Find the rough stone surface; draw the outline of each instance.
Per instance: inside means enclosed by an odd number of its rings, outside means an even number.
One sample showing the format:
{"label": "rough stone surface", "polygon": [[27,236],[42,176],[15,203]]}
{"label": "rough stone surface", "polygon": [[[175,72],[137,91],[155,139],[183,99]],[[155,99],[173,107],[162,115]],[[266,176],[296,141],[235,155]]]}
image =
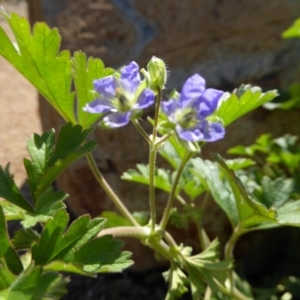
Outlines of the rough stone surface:
{"label": "rough stone surface", "polygon": [[[289,82],[297,77],[297,66],[300,62],[300,45],[298,41],[284,41],[280,39],[281,32],[297,18],[300,10],[300,2],[295,0],[284,1],[278,0],[263,1],[255,0],[233,0],[229,1],[217,0],[186,1],[176,0],[157,1],[110,0],[75,0],[71,1],[43,0],[44,15],[50,25],[59,27],[63,40],[63,47],[74,51],[80,49],[95,57],[101,57],[107,66],[118,67],[134,59],[144,66],[153,54],[166,60],[171,75],[167,88],[180,87],[186,78],[196,72],[207,78],[208,85],[229,90],[244,82],[256,83],[265,88],[281,87],[286,88]],[[94,153],[98,166],[131,211],[146,210],[148,206],[147,191],[146,187],[121,182],[119,178],[128,168],[133,168],[136,163],[146,163],[148,151],[145,143],[136,133],[133,127],[128,127],[110,131],[97,131],[95,135],[101,148]],[[277,136],[287,132],[299,135],[300,131],[298,124],[299,112],[268,111],[260,109],[243,118],[229,127],[226,139],[208,146],[204,151],[205,155],[212,151],[224,153],[228,147],[241,143],[246,144],[252,143],[259,134],[269,132]],[[70,194],[70,202],[74,211],[79,214],[88,212],[95,216],[103,210],[113,209],[112,204],[104,193],[97,185],[84,159],[67,170],[58,181],[59,186]],[[211,236],[219,235],[223,241],[228,233],[228,225],[225,216],[214,203],[210,202],[203,221]],[[44,129],[60,126],[61,121],[45,102],[41,100],[40,109]],[[194,243],[195,238],[194,229],[183,232],[177,232],[178,242]],[[153,265],[153,257],[144,255],[138,258],[140,268],[148,268]],[[166,194],[157,193],[157,208],[159,217],[166,201]],[[144,253],[144,248],[133,244],[136,254]],[[149,131],[149,127],[145,120],[143,124]]]}

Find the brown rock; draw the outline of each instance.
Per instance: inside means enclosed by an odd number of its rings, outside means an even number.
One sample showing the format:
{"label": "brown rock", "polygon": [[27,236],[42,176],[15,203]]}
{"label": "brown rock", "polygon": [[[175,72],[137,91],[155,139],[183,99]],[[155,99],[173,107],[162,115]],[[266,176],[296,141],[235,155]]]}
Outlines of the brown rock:
{"label": "brown rock", "polygon": [[[63,37],[63,47],[74,51],[80,49],[95,57],[100,57],[109,67],[118,67],[134,59],[144,66],[153,55],[166,59],[170,72],[170,79],[167,88],[180,87],[186,78],[196,72],[204,76],[210,86],[231,90],[242,82],[261,82],[265,88],[286,87],[291,80],[296,78],[300,46],[298,42],[280,40],[280,33],[298,17],[300,9],[300,2],[295,0],[287,1],[271,0],[267,3],[257,0],[233,0],[229,1],[217,0],[185,1],[177,0],[153,1],[97,0],[50,1],[44,0],[43,11],[49,25],[58,27]],[[148,154],[147,145],[131,126],[121,129],[106,131],[97,130],[95,134],[100,146],[95,155],[98,166],[114,189],[131,211],[147,210],[148,205],[147,187],[125,183],[119,179],[123,172],[139,163],[146,163]],[[228,127],[226,140],[206,146],[205,153],[216,151],[223,153],[231,146],[242,143],[251,144],[260,133],[272,132],[276,137],[285,133],[299,134],[298,117],[299,112],[268,111],[259,109]],[[70,202],[75,212],[79,214],[88,212],[95,216],[104,210],[114,209],[112,204],[93,178],[84,160],[73,165],[59,178],[58,183],[61,188],[70,194]],[[205,215],[204,223],[212,236],[218,235],[224,240],[228,233],[228,224],[224,215],[211,201]],[[45,129],[52,127],[58,128],[62,123],[60,119],[45,102],[41,101],[41,117]],[[177,232],[178,241],[193,244],[196,236],[192,229],[183,233]],[[157,210],[160,217],[166,201],[166,194],[157,192]],[[154,261],[147,256],[147,260],[140,257],[138,268],[150,268]],[[145,251],[135,245],[135,252]],[[146,121],[143,124],[149,132],[149,126]]]}

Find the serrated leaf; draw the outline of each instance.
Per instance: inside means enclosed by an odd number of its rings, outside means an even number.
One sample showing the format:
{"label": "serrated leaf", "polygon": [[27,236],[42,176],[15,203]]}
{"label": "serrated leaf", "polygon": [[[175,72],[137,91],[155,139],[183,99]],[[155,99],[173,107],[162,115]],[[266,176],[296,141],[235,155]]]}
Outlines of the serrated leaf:
{"label": "serrated leaf", "polygon": [[[135,170],[131,169],[124,173],[121,178],[124,180],[141,183],[142,184],[149,185],[149,166],[147,165],[141,164],[137,164],[137,169],[139,170]],[[169,192],[171,191],[172,183],[172,179],[174,175],[174,172],[172,175],[170,171],[164,169],[158,168],[156,169],[155,178],[155,187],[164,191]]]}
{"label": "serrated leaf", "polygon": [[90,273],[83,270],[84,266],[79,264],[70,263],[66,263],[62,261],[54,261],[44,266],[43,269],[44,271],[48,271],[63,272],[74,273],[86,276],[95,277],[95,275],[94,273]]}
{"label": "serrated leaf", "polygon": [[236,159],[226,160],[226,163],[229,168],[235,171],[246,168],[252,166],[256,164],[252,159],[244,158],[238,158]]}
{"label": "serrated leaf", "polygon": [[242,85],[239,89],[228,98],[221,102],[218,108],[214,114],[218,118],[222,119],[224,126],[228,126],[231,123],[245,114],[251,111],[265,103],[275,98],[278,94],[276,90],[263,93],[261,92],[260,88],[256,87],[252,87],[247,85]]}
{"label": "serrated leaf", "polygon": [[99,119],[99,115],[95,114],[91,114],[86,112],[82,109],[85,105],[95,99],[95,94],[93,84],[93,80],[102,78],[109,75],[113,74],[114,70],[109,68],[105,68],[104,63],[100,59],[94,58],[90,58],[87,60],[86,54],[80,51],[74,53],[73,64],[73,74],[75,85],[77,97],[77,115],[79,123],[84,127],[82,128],[88,128]]}
{"label": "serrated leaf", "polygon": [[[131,255],[131,253],[124,251],[121,252],[124,242],[119,240],[112,239],[112,236],[106,235],[89,241],[85,243],[81,243],[80,246],[75,244],[72,250],[68,249],[68,253],[62,258],[64,262],[83,265],[83,271],[90,273],[115,272],[119,272],[133,264],[132,261],[128,259]],[[57,256],[56,259],[61,259],[61,257]]]}
{"label": "serrated leaf", "polygon": [[0,27],[0,38],[1,42],[0,49],[0,54],[12,64],[24,77],[28,79],[66,121],[70,121],[76,123],[74,112],[74,93],[71,92],[71,82],[72,84],[70,51],[63,51],[58,54],[61,38],[57,29],[51,29],[44,23],[37,23],[34,25],[33,32],[31,32],[29,23],[25,18],[21,17],[14,13],[8,15],[2,9],[2,13],[5,17],[9,25],[12,30],[16,40],[17,49],[9,39],[3,28]]}
{"label": "serrated leaf", "polygon": [[0,300],[1,298],[1,291],[6,289],[9,288],[15,279],[16,275],[12,274],[12,273],[8,268],[4,258],[0,258]]}
{"label": "serrated leaf", "polygon": [[228,272],[232,265],[232,260],[227,260],[219,261],[219,252],[218,254],[219,242],[215,240],[201,253],[190,257],[186,257],[185,260],[186,265],[189,276],[192,294],[194,299],[199,299],[204,292],[206,287],[204,283],[207,283],[213,293],[217,293],[219,289],[215,281],[218,281],[219,283],[224,285]]}
{"label": "serrated leaf", "polygon": [[5,297],[2,299],[11,300],[21,300],[44,299],[59,300],[63,295],[67,293],[66,285],[69,281],[57,273],[53,272],[49,272],[43,273],[42,267],[35,267],[34,268],[32,264],[26,271],[16,278],[14,282],[10,286],[7,290],[0,292],[0,298]]}
{"label": "serrated leaf", "polygon": [[281,207],[277,209],[278,217],[278,223],[282,225],[299,226],[300,226],[300,200],[296,200],[298,201],[292,201],[287,203]]}
{"label": "serrated leaf", "polygon": [[41,235],[39,242],[32,249],[32,256],[36,264],[45,264],[55,260],[61,260],[67,262],[74,262],[69,260],[69,257],[73,257],[74,249],[84,244],[89,239],[96,235],[104,226],[104,219],[97,218],[91,221],[90,216],[88,215],[84,215],[76,219],[69,227],[67,231],[66,230],[68,220],[68,216],[65,210],[61,209],[54,215],[53,219],[48,220]]}
{"label": "serrated leaf", "polygon": [[185,286],[188,281],[187,277],[184,273],[179,267],[175,266],[174,267],[167,271],[168,272],[163,273],[165,280],[170,283],[169,284],[168,292],[165,299],[170,300],[179,299],[182,295],[188,291],[187,287]]}
{"label": "serrated leaf", "polygon": [[253,226],[265,222],[277,223],[276,217],[276,213],[274,209],[268,209],[263,205],[255,200],[253,196],[246,190],[242,183],[235,174],[234,171],[230,170],[222,158],[219,155],[215,154],[213,156],[218,163],[222,169],[227,180],[230,185],[235,199],[235,203],[236,209],[238,213],[240,226],[244,227],[244,228]]}
{"label": "serrated leaf", "polygon": [[92,141],[85,142],[90,130],[83,130],[80,125],[73,125],[70,123],[66,123],[61,129],[58,136],[56,146],[54,143],[54,131],[52,130],[41,135],[42,136],[35,135],[33,139],[28,142],[28,147],[32,157],[32,161],[24,160],[24,164],[28,175],[28,182],[35,202],[52,183],[60,173],[72,163],[96,148],[96,142],[92,140]]}
{"label": "serrated leaf", "polygon": [[213,197],[216,202],[223,210],[226,214],[231,223],[233,228],[237,225],[239,221],[239,217],[237,209],[233,195],[229,185],[226,181],[222,180],[220,175],[220,171],[216,163],[206,160],[205,161],[199,158],[195,158],[191,160],[193,167],[191,171],[194,175],[199,178],[211,193]]}
{"label": "serrated leaf", "polygon": [[8,221],[15,220],[19,220],[24,218],[25,211],[19,207],[5,200],[0,200],[0,206],[2,206],[6,220]]}
{"label": "serrated leaf", "polygon": [[4,198],[5,199],[11,203],[27,211],[32,212],[33,212],[33,208],[31,206],[23,196],[19,190],[13,179],[12,175],[9,172],[9,163],[4,170],[0,165],[0,197]]}
{"label": "serrated leaf", "polygon": [[5,218],[3,210],[1,206],[0,207],[0,259],[4,258],[7,266],[10,271],[14,274],[19,274],[23,271],[23,267],[20,259],[18,255],[15,251],[9,238],[7,231],[7,227]]}
{"label": "serrated leaf", "polygon": [[38,243],[32,247],[32,258],[37,265],[44,265],[50,262],[52,257],[53,257],[57,254],[60,247],[61,240],[67,226],[69,218],[65,210],[61,209],[61,210],[57,211],[53,218],[47,221],[44,228]]}
{"label": "serrated leaf", "polygon": [[299,18],[295,20],[292,26],[291,26],[282,33],[282,38],[299,38],[300,36],[300,18]]}
{"label": "serrated leaf", "polygon": [[26,250],[30,249],[33,242],[38,242],[40,237],[38,233],[35,231],[31,229],[27,229],[23,228],[16,232],[12,240],[13,247],[14,247],[16,251],[22,250]]}
{"label": "serrated leaf", "polygon": [[280,207],[286,202],[289,200],[294,190],[294,182],[292,179],[276,178],[273,182],[269,177],[265,176],[262,179],[261,183],[262,189],[262,196],[260,201],[268,208],[272,206],[272,207],[277,208],[276,209]]}

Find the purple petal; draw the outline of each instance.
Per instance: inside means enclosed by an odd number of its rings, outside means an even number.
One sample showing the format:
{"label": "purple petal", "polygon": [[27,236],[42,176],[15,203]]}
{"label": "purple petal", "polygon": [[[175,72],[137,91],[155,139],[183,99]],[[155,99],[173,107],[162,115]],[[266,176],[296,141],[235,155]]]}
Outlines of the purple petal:
{"label": "purple petal", "polygon": [[97,80],[94,80],[94,89],[102,96],[109,99],[114,97],[116,92],[117,84],[117,83],[116,79],[112,76],[108,76]]}
{"label": "purple petal", "polygon": [[182,128],[180,125],[176,125],[176,130],[178,135],[181,139],[193,142],[197,142],[201,140],[203,140],[204,136],[201,130],[202,129],[198,127],[186,129]]}
{"label": "purple petal", "polygon": [[124,113],[116,112],[111,114],[105,117],[103,120],[106,125],[111,128],[115,128],[124,126],[128,124],[130,120],[130,117],[132,112],[130,111]]}
{"label": "purple petal", "polygon": [[176,130],[178,134],[178,135],[181,139],[193,142],[205,141],[208,142],[213,142],[218,140],[224,138],[225,134],[225,130],[223,126],[219,123],[210,123],[206,121],[204,121],[198,126],[193,128],[185,129],[180,126],[181,125],[176,125]]}
{"label": "purple petal", "polygon": [[178,108],[178,99],[173,99],[166,101],[162,101],[161,103],[161,107],[164,114],[173,122],[175,122],[174,118],[175,112]]}
{"label": "purple petal", "polygon": [[194,75],[187,79],[182,88],[179,102],[181,108],[192,105],[190,103],[190,102],[200,98],[200,97],[205,90],[205,79],[196,73],[195,75]]}
{"label": "purple petal", "polygon": [[139,96],[137,101],[135,105],[133,105],[133,109],[143,109],[152,105],[155,101],[155,96],[152,90],[148,89],[144,89]]}
{"label": "purple petal", "polygon": [[99,114],[108,112],[115,111],[115,109],[110,101],[106,99],[102,98],[99,98],[95,100],[94,101],[87,104],[83,108],[84,111],[91,113]]}
{"label": "purple petal", "polygon": [[213,142],[218,140],[224,138],[225,134],[225,128],[219,123],[212,123],[205,121],[201,123],[202,131],[204,136],[203,140],[207,142]]}
{"label": "purple petal", "polygon": [[140,84],[141,80],[139,72],[139,67],[137,63],[133,61],[129,65],[125,66],[121,69],[121,75],[120,82],[124,90],[125,90],[131,93],[134,93]]}
{"label": "purple petal", "polygon": [[200,103],[198,108],[199,110],[199,116],[200,118],[204,118],[210,115],[214,112],[218,105],[219,100],[222,96],[224,93],[224,92],[219,90],[213,89],[207,89],[202,95],[200,99]]}

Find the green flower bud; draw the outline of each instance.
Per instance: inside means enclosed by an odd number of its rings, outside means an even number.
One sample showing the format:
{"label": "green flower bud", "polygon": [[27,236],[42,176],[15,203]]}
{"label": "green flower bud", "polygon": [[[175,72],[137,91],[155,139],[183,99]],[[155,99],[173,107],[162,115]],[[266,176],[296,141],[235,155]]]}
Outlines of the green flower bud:
{"label": "green flower bud", "polygon": [[150,85],[153,90],[162,89],[163,89],[167,79],[167,72],[165,64],[162,60],[154,56],[153,56],[149,63],[148,63],[147,67],[150,77]]}

